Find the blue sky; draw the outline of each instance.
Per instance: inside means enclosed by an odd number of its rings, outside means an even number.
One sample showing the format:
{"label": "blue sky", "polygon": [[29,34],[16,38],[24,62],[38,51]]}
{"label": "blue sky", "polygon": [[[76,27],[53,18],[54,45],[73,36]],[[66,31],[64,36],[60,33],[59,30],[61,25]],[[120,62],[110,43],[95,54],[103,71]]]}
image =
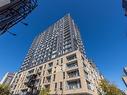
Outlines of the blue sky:
{"label": "blue sky", "polygon": [[17,34],[16,38],[7,33],[1,36],[0,37],[0,80],[6,72],[13,72],[17,71],[20,67],[29,48],[32,42],[32,41],[37,34],[41,32],[45,29],[50,25],[63,16],[67,13],[70,13],[72,17],[73,18],[80,29],[82,38],[85,46],[87,57],[88,57],[94,60],[94,61],[97,65],[99,69],[104,75],[107,79],[114,83],[119,87],[122,89],[125,89],[125,87],[121,79],[121,78],[123,74],[123,67],[126,66],[127,62],[127,19],[124,15],[124,13],[121,6],[121,0],[40,0],[38,8],[37,8],[23,21],[29,23],[29,25],[25,26],[20,23],[18,24],[14,27],[9,30]]}

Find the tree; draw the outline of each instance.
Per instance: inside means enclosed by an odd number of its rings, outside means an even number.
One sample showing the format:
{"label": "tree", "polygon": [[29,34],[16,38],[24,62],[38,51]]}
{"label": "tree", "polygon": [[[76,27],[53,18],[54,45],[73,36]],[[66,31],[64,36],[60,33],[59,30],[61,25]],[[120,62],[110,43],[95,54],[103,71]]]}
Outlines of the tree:
{"label": "tree", "polygon": [[0,84],[0,95],[9,95],[10,93],[10,89],[8,85]]}
{"label": "tree", "polygon": [[100,87],[102,90],[103,94],[99,94],[102,95],[124,95],[122,91],[113,84],[106,80],[101,80],[100,83]]}
{"label": "tree", "polygon": [[40,95],[49,95],[50,90],[47,88],[42,88],[39,94]]}

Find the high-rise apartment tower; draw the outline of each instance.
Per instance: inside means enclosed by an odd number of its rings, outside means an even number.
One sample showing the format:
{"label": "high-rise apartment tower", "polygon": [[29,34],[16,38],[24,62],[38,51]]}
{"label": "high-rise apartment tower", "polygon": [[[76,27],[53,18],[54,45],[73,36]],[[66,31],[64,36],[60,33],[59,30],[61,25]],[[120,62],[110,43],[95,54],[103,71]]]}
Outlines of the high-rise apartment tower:
{"label": "high-rise apartment tower", "polygon": [[35,84],[36,89],[46,88],[50,89],[50,94],[53,95],[98,95],[99,91],[99,87],[98,84],[100,79],[102,78],[100,74],[95,65],[86,58],[84,49],[83,45],[78,28],[69,14],[67,14],[62,18],[52,25],[47,29],[38,35],[34,40],[23,63],[20,70],[19,71],[17,77],[14,82],[12,86],[12,91],[14,95],[26,95],[26,94],[29,90],[29,88],[25,85],[29,80],[30,76],[37,73],[37,76]]}

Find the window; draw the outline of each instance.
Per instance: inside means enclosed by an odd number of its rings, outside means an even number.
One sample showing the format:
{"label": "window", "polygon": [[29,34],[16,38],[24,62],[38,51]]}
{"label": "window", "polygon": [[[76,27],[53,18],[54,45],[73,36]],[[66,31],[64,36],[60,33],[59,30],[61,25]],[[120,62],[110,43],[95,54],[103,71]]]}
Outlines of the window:
{"label": "window", "polygon": [[46,76],[47,82],[51,82],[51,76],[48,76],[47,78]]}
{"label": "window", "polygon": [[90,75],[84,70],[85,77],[88,79],[88,75]]}
{"label": "window", "polygon": [[65,72],[63,72],[63,79],[65,79]]}
{"label": "window", "polygon": [[55,81],[55,75],[54,73],[53,81]]}
{"label": "window", "polygon": [[91,86],[90,82],[86,81],[87,83],[87,87],[90,91],[91,89],[92,91]]}
{"label": "window", "polygon": [[53,54],[51,58],[55,58],[56,57],[55,53],[54,56]]}
{"label": "window", "polygon": [[83,61],[84,61],[84,57],[82,56],[81,56]]}
{"label": "window", "polygon": [[67,69],[68,68],[78,67],[77,61],[73,61],[75,62],[70,62],[65,65],[67,65]]}
{"label": "window", "polygon": [[69,78],[78,77],[79,75],[79,70],[75,70],[73,71],[67,72],[67,74]]}
{"label": "window", "polygon": [[59,65],[59,60],[57,60],[57,65]]}
{"label": "window", "polygon": [[61,63],[63,63],[63,58],[61,58]]}
{"label": "window", "polygon": [[83,63],[83,66],[86,67],[87,67],[86,64]]}
{"label": "window", "polygon": [[45,71],[43,71],[43,77],[45,75]]}
{"label": "window", "polygon": [[60,82],[60,90],[62,90],[62,82]]}
{"label": "window", "polygon": [[45,82],[45,78],[44,76],[43,83]]}
{"label": "window", "polygon": [[57,83],[55,83],[55,91],[57,88]]}
{"label": "window", "polygon": [[67,60],[69,61],[73,60],[77,58],[76,55],[77,54],[73,54],[69,56],[67,56]]}
{"label": "window", "polygon": [[48,74],[51,74],[52,73],[52,69],[49,69],[48,72]]}
{"label": "window", "polygon": [[27,72],[30,74],[34,72],[34,69],[31,70]]}
{"label": "window", "polygon": [[40,65],[39,70],[42,70],[42,66],[41,67]]}
{"label": "window", "polygon": [[47,89],[50,89],[50,85],[48,84],[49,85],[45,85],[46,90]]}
{"label": "window", "polygon": [[56,69],[55,68],[54,73],[56,73]]}
{"label": "window", "polygon": [[50,68],[51,67],[53,66],[53,62],[52,62],[48,64]]}
{"label": "window", "polygon": [[81,84],[80,80],[75,80],[73,81],[68,81],[67,84],[69,86],[67,86],[69,90],[74,89],[76,89],[81,88]]}
{"label": "window", "polygon": [[46,67],[46,63],[44,66],[44,70]]}

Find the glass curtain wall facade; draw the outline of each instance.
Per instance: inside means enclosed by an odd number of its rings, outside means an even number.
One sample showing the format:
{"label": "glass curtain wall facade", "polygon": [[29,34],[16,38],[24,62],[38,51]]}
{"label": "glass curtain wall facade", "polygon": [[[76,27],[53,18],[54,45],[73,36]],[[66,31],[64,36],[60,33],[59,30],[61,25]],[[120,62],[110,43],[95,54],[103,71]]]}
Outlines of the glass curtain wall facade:
{"label": "glass curtain wall facade", "polygon": [[29,51],[24,61],[24,62],[21,67],[20,71],[22,71],[28,69],[32,67],[46,62],[50,60],[58,57],[73,51],[78,50],[80,50],[84,55],[84,49],[83,45],[78,28],[77,27],[72,19],[68,13],[67,15],[63,17],[63,18],[59,20],[54,24],[52,25],[46,30],[40,34],[35,38]]}

